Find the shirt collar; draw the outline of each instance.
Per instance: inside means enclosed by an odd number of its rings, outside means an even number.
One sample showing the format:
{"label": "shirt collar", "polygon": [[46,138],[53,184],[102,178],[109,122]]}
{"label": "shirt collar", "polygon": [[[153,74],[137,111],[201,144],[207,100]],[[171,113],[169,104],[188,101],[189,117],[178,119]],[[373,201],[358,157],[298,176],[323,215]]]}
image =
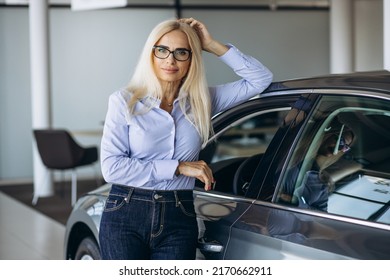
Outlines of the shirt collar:
{"label": "shirt collar", "polygon": [[[161,103],[161,100],[155,97],[151,96],[146,96],[140,99],[139,98],[139,103],[140,102],[144,105],[148,107],[159,107]],[[180,92],[178,97],[177,100],[184,99],[188,97],[188,93],[186,92]],[[176,100],[175,101],[176,103]]]}

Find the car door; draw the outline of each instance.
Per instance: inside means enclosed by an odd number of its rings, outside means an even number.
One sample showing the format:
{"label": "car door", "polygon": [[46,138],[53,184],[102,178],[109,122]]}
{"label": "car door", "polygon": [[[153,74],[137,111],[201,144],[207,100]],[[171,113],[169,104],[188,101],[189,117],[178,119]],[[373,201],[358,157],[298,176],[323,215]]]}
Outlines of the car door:
{"label": "car door", "polygon": [[[254,199],[245,209],[230,227],[229,243],[224,252],[223,259],[293,259],[310,258],[313,254],[312,249],[280,239],[274,237],[271,233],[282,231],[288,231],[297,224],[294,216],[272,203],[272,199],[275,189],[275,183],[279,176],[280,172],[277,167],[282,166],[286,160],[290,148],[295,141],[307,119],[307,117],[313,105],[316,103],[317,97],[309,92],[299,91],[301,95],[291,104],[291,108],[280,122],[279,128],[269,146],[266,152],[258,163],[250,180],[249,187],[245,197]],[[288,237],[294,239],[299,239],[300,235]],[[336,258],[335,254],[331,254],[326,258]],[[239,177],[246,177],[246,175],[236,174]]]}
{"label": "car door", "polygon": [[[231,226],[228,246],[225,249],[223,258],[229,259],[390,259],[390,212],[389,207],[390,191],[390,102],[387,96],[368,92],[351,92],[332,90],[317,91],[321,94],[312,94],[306,116],[298,126],[290,126],[269,160],[260,162],[249,188],[255,191],[248,195],[256,198],[241,214]],[[347,143],[347,133],[353,132],[352,140]],[[323,156],[323,147],[333,155]],[[333,139],[333,145],[324,145],[329,139]],[[253,184],[259,184],[259,188],[254,188]]]}
{"label": "car door", "polygon": [[[208,162],[213,172],[216,183],[212,191],[205,192],[199,182],[195,189],[195,202],[200,232],[200,250],[198,258],[215,259],[223,259],[230,240],[231,227],[237,220],[250,206],[254,202],[254,198],[246,197],[247,186],[262,156],[267,153],[273,153],[268,150],[270,143],[279,141],[280,135],[275,138],[280,126],[280,122],[284,120],[286,114],[290,112],[291,106],[297,99],[298,95],[281,95],[258,98],[248,102],[221,114],[214,119],[215,138],[210,141],[209,145],[202,150],[199,158]],[[235,176],[241,165],[246,165],[242,171],[244,175],[239,177]]]}

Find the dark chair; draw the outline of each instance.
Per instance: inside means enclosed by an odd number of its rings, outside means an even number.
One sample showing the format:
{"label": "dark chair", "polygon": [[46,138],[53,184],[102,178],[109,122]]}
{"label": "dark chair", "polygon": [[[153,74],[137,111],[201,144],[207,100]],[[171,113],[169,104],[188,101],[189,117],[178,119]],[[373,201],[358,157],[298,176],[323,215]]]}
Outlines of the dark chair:
{"label": "dark chair", "polygon": [[[77,175],[76,168],[82,166],[92,164],[98,160],[98,152],[97,147],[82,147],[75,141],[68,131],[61,129],[38,129],[33,131],[39,153],[43,163],[48,169],[55,170],[72,170],[71,197],[72,206],[76,202],[77,196]],[[38,198],[34,196],[33,204]]]}

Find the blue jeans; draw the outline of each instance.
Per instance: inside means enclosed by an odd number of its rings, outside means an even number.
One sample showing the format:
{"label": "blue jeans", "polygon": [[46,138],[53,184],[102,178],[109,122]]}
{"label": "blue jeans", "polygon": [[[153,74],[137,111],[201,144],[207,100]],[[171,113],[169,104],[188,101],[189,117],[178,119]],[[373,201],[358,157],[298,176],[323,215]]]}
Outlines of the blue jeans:
{"label": "blue jeans", "polygon": [[125,186],[113,185],[108,198],[107,199],[100,226],[99,237],[102,259],[180,259],[184,260],[189,259],[195,259],[198,234],[198,228],[194,208],[192,191],[151,191]]}

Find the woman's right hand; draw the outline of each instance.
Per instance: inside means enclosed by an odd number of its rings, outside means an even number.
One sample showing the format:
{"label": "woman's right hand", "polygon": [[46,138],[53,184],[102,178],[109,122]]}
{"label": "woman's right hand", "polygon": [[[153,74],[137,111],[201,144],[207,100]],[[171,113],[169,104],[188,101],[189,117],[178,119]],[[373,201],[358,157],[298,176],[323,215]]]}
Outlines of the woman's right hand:
{"label": "woman's right hand", "polygon": [[229,48],[225,45],[214,39],[209,32],[205,25],[201,22],[192,18],[183,18],[178,21],[183,22],[189,24],[197,33],[201,42],[203,50],[214,54],[218,56],[220,56],[227,52]]}
{"label": "woman's right hand", "polygon": [[197,161],[193,162],[179,162],[179,164],[177,168],[177,173],[185,176],[197,178],[198,179],[205,184],[205,185],[204,189],[207,191],[212,189],[211,185],[215,182],[213,176],[212,171],[208,165],[203,161]]}

